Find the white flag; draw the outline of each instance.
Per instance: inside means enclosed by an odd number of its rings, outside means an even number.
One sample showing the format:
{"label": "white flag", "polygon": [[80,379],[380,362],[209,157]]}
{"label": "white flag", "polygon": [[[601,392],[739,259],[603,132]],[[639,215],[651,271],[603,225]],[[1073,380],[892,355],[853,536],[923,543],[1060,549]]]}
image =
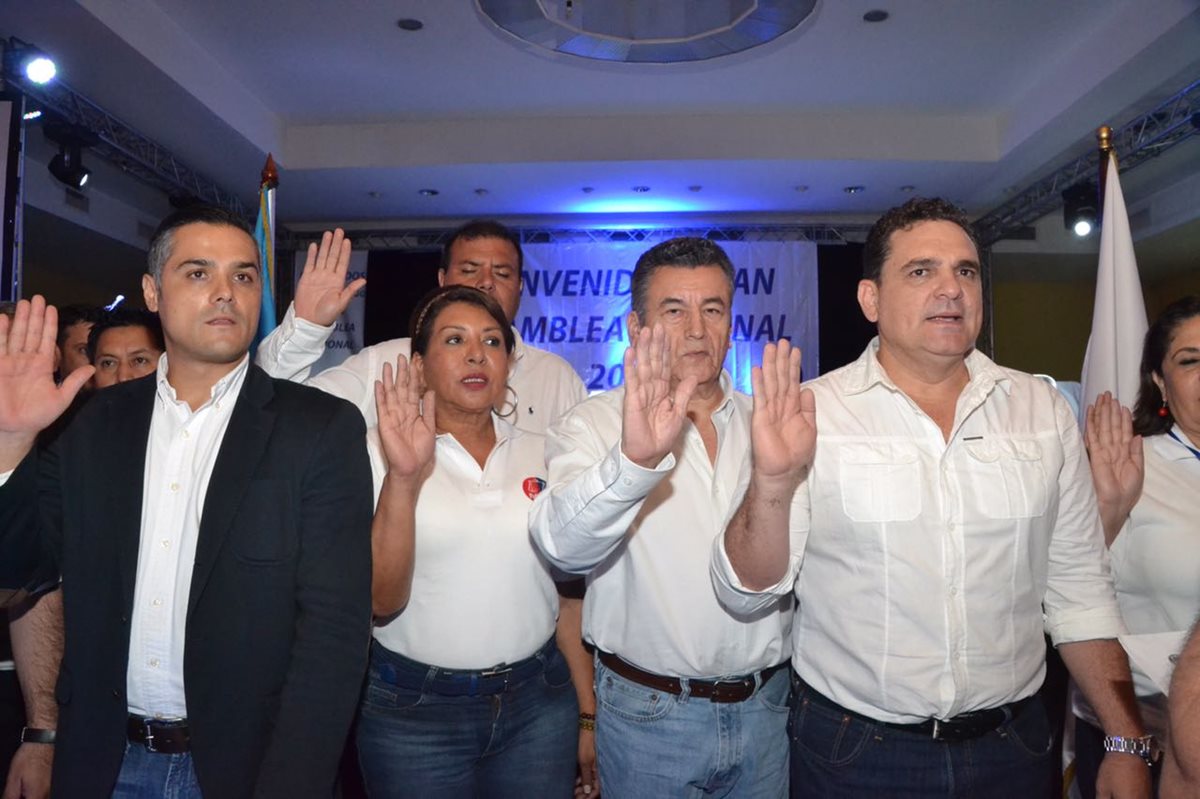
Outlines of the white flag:
{"label": "white flag", "polygon": [[1135,404],[1139,380],[1139,368],[1144,337],[1148,328],[1147,319],[1126,208],[1120,186],[1115,158],[1110,154],[1107,170],[1093,320],[1082,372],[1081,414],[1102,392],[1111,391],[1121,404],[1131,408]]}

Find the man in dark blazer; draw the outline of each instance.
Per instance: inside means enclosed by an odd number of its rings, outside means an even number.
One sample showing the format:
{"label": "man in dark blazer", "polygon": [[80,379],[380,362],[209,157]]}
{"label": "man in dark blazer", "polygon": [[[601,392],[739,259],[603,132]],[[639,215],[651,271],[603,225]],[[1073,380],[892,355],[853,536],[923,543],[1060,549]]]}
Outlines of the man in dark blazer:
{"label": "man in dark blazer", "polygon": [[[217,209],[199,208],[176,213],[163,222],[151,245],[150,272],[143,280],[147,306],[161,315],[167,348],[156,374],[98,392],[51,447],[37,451],[33,438],[65,409],[92,369],[84,366],[56,387],[52,378],[55,312],[38,297],[21,304],[11,325],[0,321],[0,588],[44,581],[47,570],[62,574],[66,648],[57,691],[60,709],[53,782],[54,794],[68,797],[160,795],[182,783],[182,797],[328,797],[359,693],[369,644],[371,483],[361,416],[352,405],[318,391],[272,379],[248,363],[246,352],[257,326],[261,287],[256,244],[242,221]],[[35,554],[39,533],[45,554]]]}

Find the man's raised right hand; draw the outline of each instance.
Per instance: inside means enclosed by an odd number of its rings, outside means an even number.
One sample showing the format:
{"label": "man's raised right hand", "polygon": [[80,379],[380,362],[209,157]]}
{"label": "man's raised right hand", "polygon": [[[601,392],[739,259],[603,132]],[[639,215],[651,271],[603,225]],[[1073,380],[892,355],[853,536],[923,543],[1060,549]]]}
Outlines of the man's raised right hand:
{"label": "man's raised right hand", "polygon": [[346,278],[350,261],[351,241],[344,236],[343,230],[339,228],[332,232],[325,232],[319,245],[313,243],[309,244],[304,268],[296,286],[294,298],[294,309],[297,317],[322,326],[331,326],[344,311],[355,294],[366,285],[366,278],[358,278],[346,286]]}

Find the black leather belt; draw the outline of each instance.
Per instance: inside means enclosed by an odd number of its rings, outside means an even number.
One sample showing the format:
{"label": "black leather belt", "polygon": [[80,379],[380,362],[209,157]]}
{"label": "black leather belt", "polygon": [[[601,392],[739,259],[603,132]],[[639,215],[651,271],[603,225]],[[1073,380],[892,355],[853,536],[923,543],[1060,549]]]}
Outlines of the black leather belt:
{"label": "black leather belt", "polygon": [[[689,695],[719,703],[735,703],[747,700],[778,671],[788,665],[787,661],[757,673],[728,680],[713,681],[694,679],[688,679]],[[608,669],[630,681],[675,695],[681,694],[683,690],[682,682],[679,678],[660,675],[644,671],[613,654],[599,650],[598,658]]]}
{"label": "black leather belt", "polygon": [[187,720],[164,720],[130,714],[127,723],[127,737],[130,742],[144,745],[149,752],[156,753],[178,754],[190,751],[190,735]]}
{"label": "black leather belt", "polygon": [[373,667],[377,670],[380,679],[386,683],[411,690],[420,690],[444,696],[487,696],[503,693],[512,687],[542,673],[556,651],[556,639],[552,636],[533,656],[511,664],[501,664],[485,670],[452,670],[417,662],[389,650],[377,641],[372,642]]}
{"label": "black leather belt", "polygon": [[906,724],[880,721],[848,709],[827,698],[797,678],[798,686],[797,701],[807,701],[868,722],[941,741],[950,742],[969,740],[981,737],[1017,716],[1037,698],[1035,694],[1015,702],[992,708],[963,713],[949,719],[932,719]]}

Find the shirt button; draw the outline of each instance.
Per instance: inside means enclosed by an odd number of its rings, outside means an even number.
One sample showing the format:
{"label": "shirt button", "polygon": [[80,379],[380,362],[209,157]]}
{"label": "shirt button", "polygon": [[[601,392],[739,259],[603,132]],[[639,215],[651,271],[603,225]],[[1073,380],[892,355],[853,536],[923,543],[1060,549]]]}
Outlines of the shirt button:
{"label": "shirt button", "polygon": [[632,486],[632,479],[628,477],[624,477],[622,483],[627,486]]}
{"label": "shirt button", "polygon": [[950,595],[953,597],[958,595],[958,590],[956,586],[951,586],[949,590]]}
{"label": "shirt button", "polygon": [[156,658],[152,658],[147,662],[151,667],[156,668],[159,666],[159,660]]}
{"label": "shirt button", "polygon": [[169,548],[171,542],[167,539],[163,539],[162,541],[161,539],[161,545],[165,548]]}
{"label": "shirt button", "polygon": [[180,485],[176,482],[172,482],[169,487],[172,492],[178,492]]}
{"label": "shirt button", "polygon": [[182,438],[186,439],[190,439],[190,435],[189,431],[185,429],[185,430],[182,431]]}
{"label": "shirt button", "polygon": [[157,607],[162,605],[162,600],[158,598],[154,598],[151,605]]}

